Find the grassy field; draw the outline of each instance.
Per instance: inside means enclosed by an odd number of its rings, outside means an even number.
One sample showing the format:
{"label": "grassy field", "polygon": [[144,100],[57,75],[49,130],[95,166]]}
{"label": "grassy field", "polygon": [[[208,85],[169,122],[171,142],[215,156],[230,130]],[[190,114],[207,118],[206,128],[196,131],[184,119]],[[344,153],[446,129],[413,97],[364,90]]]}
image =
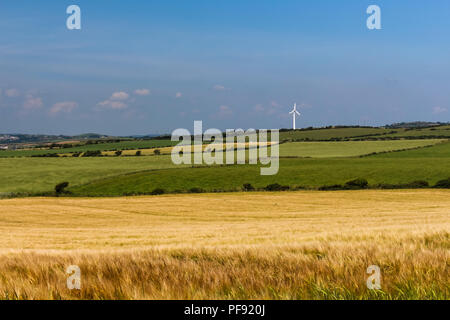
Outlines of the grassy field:
{"label": "grassy field", "polygon": [[[362,191],[180,195],[144,197],[88,199],[37,198],[0,200],[0,297],[6,299],[272,299],[449,299],[450,192],[442,190],[418,190],[414,191]],[[70,291],[65,287],[67,276],[64,270],[70,265],[78,265],[81,269],[82,291]],[[374,264],[381,267],[381,290],[371,291],[366,288],[366,267]]]}
{"label": "grassy field", "polygon": [[[399,129],[371,128],[329,128],[305,130],[287,131],[280,132],[280,141],[295,141],[299,140],[326,141],[341,139],[357,140],[362,139],[407,138],[409,139],[438,138],[450,138],[450,125],[425,128],[417,128],[409,130],[402,128]],[[0,150],[0,157],[25,157],[41,155],[52,153],[53,154],[65,154],[97,150],[102,151],[125,150],[150,149],[169,147],[179,143],[166,140],[149,139],[151,140],[140,140],[90,144],[61,149],[36,149],[14,150]]]}
{"label": "grassy field", "polygon": [[326,128],[320,129],[288,131],[280,133],[280,140],[287,140],[291,141],[302,140],[324,141],[328,140],[345,139],[353,140],[358,139],[374,139],[397,138],[450,138],[450,125],[435,126],[437,127],[407,129],[403,128],[394,129],[382,128],[331,128]]}
{"label": "grassy field", "polygon": [[322,128],[324,129],[302,130],[292,130],[288,131],[280,132],[280,140],[320,140],[345,139],[347,138],[362,137],[387,134],[393,132],[397,132],[401,130],[397,129],[370,128]]}
{"label": "grassy field", "polygon": [[415,138],[420,137],[430,137],[428,138],[437,137],[450,137],[450,125],[445,125],[447,126],[441,126],[428,128],[408,130],[403,129],[401,130],[397,130],[397,133],[391,134],[387,134],[386,137],[398,137],[402,138],[407,137]]}
{"label": "grassy field", "polygon": [[280,157],[309,157],[318,158],[341,157],[351,157],[373,153],[418,148],[433,145],[446,140],[433,139],[423,140],[405,140],[383,141],[360,141],[326,142],[301,142],[285,143],[280,146]]}
{"label": "grassy field", "polygon": [[271,183],[277,183],[293,186],[316,187],[331,184],[340,184],[354,178],[362,177],[368,179],[371,184],[380,183],[406,183],[416,180],[426,180],[431,183],[450,177],[450,143],[440,143],[434,146],[413,150],[382,154],[365,158],[325,158],[323,157],[350,156],[378,151],[424,146],[441,140],[407,140],[401,141],[331,142],[288,143],[280,145],[281,156],[314,156],[318,159],[281,159],[279,175],[273,176],[260,176],[258,165],[243,165],[201,168],[185,168],[173,164],[169,155],[133,157],[43,158],[0,158],[0,193],[35,193],[51,191],[58,182],[69,181],[72,191],[79,195],[120,195],[134,193],[148,193],[159,187],[171,192],[188,190],[197,187],[207,190],[240,190],[243,183],[251,183],[256,187],[262,188]]}
{"label": "grassy field", "polygon": [[366,178],[371,185],[382,184],[399,184],[412,182],[418,180],[424,180],[432,184],[450,176],[450,143],[446,142],[427,148],[382,154],[359,158],[342,158],[280,159],[280,168],[278,174],[273,176],[261,176],[258,165],[241,165],[214,167],[164,169],[148,172],[141,172],[103,179],[71,188],[75,195],[87,195],[100,196],[104,195],[117,196],[128,194],[147,194],[157,188],[161,188],[168,192],[179,192],[188,191],[192,188],[200,188],[206,191],[241,191],[243,183],[249,183],[258,188],[263,188],[270,184],[277,183],[295,188],[300,187],[316,188],[325,185],[342,184],[352,179],[359,178]]}
{"label": "grassy field", "polygon": [[[206,151],[221,150],[224,152],[232,152],[230,151],[226,151],[227,149],[234,150],[243,150],[251,148],[265,147],[269,145],[276,144],[271,142],[259,143],[248,143],[250,142],[242,143],[234,143],[234,146],[228,148],[225,143],[221,144],[211,144],[207,142],[202,145],[202,150]],[[158,148],[160,154],[171,154],[174,147],[164,147],[162,148]],[[142,155],[155,155],[155,147],[150,149],[140,149]],[[129,150],[124,150],[120,156],[131,156],[136,154],[137,149],[131,149]],[[196,152],[194,145],[189,145],[191,146],[186,146],[189,153]],[[108,152],[104,152],[101,154],[108,156],[114,156],[115,154],[113,150]],[[440,142],[437,140],[429,140],[430,142],[435,141],[435,143]]]}
{"label": "grassy field", "polygon": [[98,151],[119,150],[136,149],[159,148],[171,146],[175,145],[179,142],[168,140],[138,140],[134,141],[124,141],[111,143],[107,143],[91,144],[69,148],[41,149],[13,150],[4,150],[0,151],[0,157],[28,157],[32,156],[48,154],[73,153],[89,151],[93,151],[100,150]]}
{"label": "grassy field", "polygon": [[[348,141],[326,142],[294,142],[284,143],[280,145],[280,157],[311,157],[316,158],[339,157],[350,157],[369,154],[372,153],[393,151],[417,148],[434,145],[446,141],[442,139],[424,139],[420,140],[405,140],[383,141]],[[155,148],[150,149],[141,149],[142,155],[154,155]],[[161,154],[170,154],[173,147],[158,148]],[[137,150],[124,150],[122,156],[128,155],[130,156],[135,154]],[[249,143],[244,144],[235,144],[235,148],[249,148]],[[116,155],[113,151],[102,153],[105,155],[112,156]],[[207,149],[209,145],[205,144],[202,149]],[[225,150],[225,144],[222,149]]]}
{"label": "grassy field", "polygon": [[81,184],[89,182],[93,180],[142,170],[148,170],[175,167],[171,161],[170,156],[156,156],[152,157],[124,157],[118,158],[114,157],[102,158],[97,157],[87,158],[7,158],[0,158],[0,192],[24,192],[31,193],[48,191],[53,190],[55,184],[65,181],[69,181],[73,185]]}

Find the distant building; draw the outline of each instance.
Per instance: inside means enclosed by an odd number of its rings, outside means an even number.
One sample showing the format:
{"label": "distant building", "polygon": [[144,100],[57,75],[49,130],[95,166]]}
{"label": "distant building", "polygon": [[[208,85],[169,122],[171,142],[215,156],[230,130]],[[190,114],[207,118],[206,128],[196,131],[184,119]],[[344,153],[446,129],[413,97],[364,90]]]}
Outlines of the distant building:
{"label": "distant building", "polygon": [[8,150],[8,146],[0,146],[0,150]]}

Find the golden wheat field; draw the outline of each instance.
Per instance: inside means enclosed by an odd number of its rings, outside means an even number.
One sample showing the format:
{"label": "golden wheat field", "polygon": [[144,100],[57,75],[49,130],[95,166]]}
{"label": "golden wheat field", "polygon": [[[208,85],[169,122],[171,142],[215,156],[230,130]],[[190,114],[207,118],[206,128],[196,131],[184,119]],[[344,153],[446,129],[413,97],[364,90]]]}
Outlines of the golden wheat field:
{"label": "golden wheat field", "polygon": [[[450,192],[443,190],[366,190],[360,191],[208,194],[110,198],[35,198],[0,200],[0,298],[5,299],[448,299],[450,295]],[[81,268],[81,290],[68,290],[66,269],[71,264]],[[366,268],[377,264],[381,270],[381,290],[368,290]]]}

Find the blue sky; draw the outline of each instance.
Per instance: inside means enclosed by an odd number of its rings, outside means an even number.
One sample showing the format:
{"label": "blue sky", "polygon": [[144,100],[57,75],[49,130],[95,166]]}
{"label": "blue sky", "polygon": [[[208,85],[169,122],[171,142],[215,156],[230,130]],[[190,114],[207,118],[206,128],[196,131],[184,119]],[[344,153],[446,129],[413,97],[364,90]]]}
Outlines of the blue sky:
{"label": "blue sky", "polygon": [[[379,125],[401,121],[450,121],[450,2],[445,0],[366,1],[362,0],[272,1],[199,1],[83,0],[63,1],[1,0],[0,5],[0,132],[71,134],[90,132],[123,135],[169,132],[178,127],[191,129],[195,120],[203,120],[205,128],[282,128],[291,126],[290,109],[294,101],[301,106],[302,118],[296,122],[300,127],[342,124]],[[368,30],[366,26],[366,8],[372,4],[381,6],[382,30]],[[66,8],[73,3],[81,7],[82,30],[66,29]]]}

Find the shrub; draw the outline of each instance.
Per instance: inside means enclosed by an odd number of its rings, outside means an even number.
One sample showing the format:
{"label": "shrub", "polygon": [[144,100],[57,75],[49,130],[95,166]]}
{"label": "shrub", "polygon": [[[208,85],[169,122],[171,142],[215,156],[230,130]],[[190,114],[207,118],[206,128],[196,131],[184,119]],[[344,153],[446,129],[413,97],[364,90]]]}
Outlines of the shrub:
{"label": "shrub", "polygon": [[154,189],[151,193],[151,195],[160,195],[165,193],[165,190],[160,188],[158,188]]}
{"label": "shrub", "polygon": [[405,187],[410,188],[425,188],[429,187],[429,183],[426,181],[420,180],[416,180],[418,181],[414,181],[405,185]]}
{"label": "shrub", "polygon": [[63,190],[69,186],[69,182],[63,182],[58,184],[55,187],[55,193],[58,195],[65,192],[65,190]]}
{"label": "shrub", "polygon": [[381,189],[396,189],[400,188],[399,185],[392,184],[380,183],[382,184],[378,184],[374,187]]}
{"label": "shrub", "polygon": [[329,191],[338,190],[342,190],[345,188],[342,185],[338,184],[334,185],[326,185],[319,187],[319,190],[322,191]]}
{"label": "shrub", "polygon": [[365,179],[359,178],[357,179],[356,179],[346,182],[344,187],[347,189],[363,189],[368,187],[368,181]]}
{"label": "shrub", "polygon": [[265,187],[265,190],[268,191],[284,191],[289,190],[289,186],[283,186],[277,183],[273,183],[275,184],[270,184]]}
{"label": "shrub", "polygon": [[136,156],[141,156],[141,151],[140,150],[136,151],[136,155],[135,153]]}
{"label": "shrub", "polygon": [[95,150],[93,151],[89,150],[83,153],[82,157],[95,157],[102,156],[102,152],[99,150]]}
{"label": "shrub", "polygon": [[59,157],[57,153],[49,153],[45,154],[37,155],[32,155],[32,157]]}
{"label": "shrub", "polygon": [[450,188],[450,178],[446,178],[448,179],[441,180],[436,183],[434,187],[437,188]]}
{"label": "shrub", "polygon": [[154,152],[155,155],[160,155],[161,153],[162,152],[158,149],[155,149]]}
{"label": "shrub", "polygon": [[429,183],[426,181],[421,180],[417,180],[409,183],[401,184],[387,184],[385,183],[379,184],[375,186],[376,188],[385,189],[399,189],[410,188],[414,189],[421,188],[425,188],[429,187]]}
{"label": "shrub", "polygon": [[243,185],[243,190],[246,191],[254,191],[255,189],[251,184],[247,183]]}
{"label": "shrub", "polygon": [[194,187],[190,189],[189,192],[194,193],[203,193],[204,191],[203,189],[196,187]]}
{"label": "shrub", "polygon": [[115,150],[115,155],[118,156],[122,155],[122,151],[120,150],[116,151]]}

